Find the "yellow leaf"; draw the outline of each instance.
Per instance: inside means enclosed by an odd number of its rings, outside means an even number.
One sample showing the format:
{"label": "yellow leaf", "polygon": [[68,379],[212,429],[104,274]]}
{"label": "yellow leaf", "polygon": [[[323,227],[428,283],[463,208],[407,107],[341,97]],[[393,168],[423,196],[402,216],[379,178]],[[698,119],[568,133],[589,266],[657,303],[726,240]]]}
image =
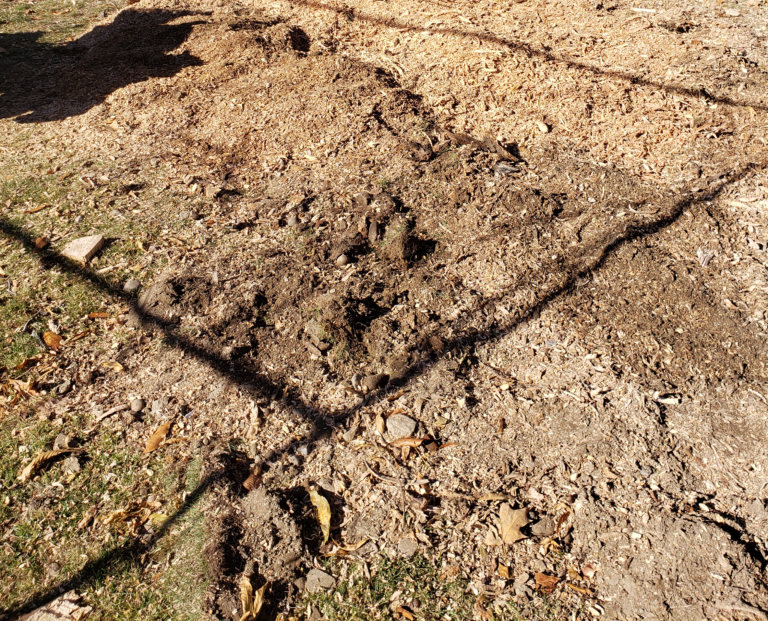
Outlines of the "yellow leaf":
{"label": "yellow leaf", "polygon": [[151,513],[148,518],[152,523],[155,528],[163,528],[166,524],[171,518],[167,515],[162,513]]}
{"label": "yellow leaf", "polygon": [[527,537],[523,534],[519,530],[530,522],[527,517],[527,509],[512,510],[509,504],[506,503],[500,506],[499,523],[499,530],[502,541],[507,544],[511,544]]}
{"label": "yellow leaf", "polygon": [[264,602],[264,594],[270,583],[265,583],[259,590],[254,593],[253,588],[248,575],[244,574],[240,581],[241,603],[244,611],[239,621],[254,621],[257,619]]}
{"label": "yellow leaf", "polygon": [[331,513],[330,506],[327,500],[315,490],[310,490],[309,494],[311,501],[315,508],[318,521],[320,524],[323,535],[323,545],[328,541],[330,533],[330,529]]}
{"label": "yellow leaf", "polygon": [[499,563],[498,570],[499,576],[506,580],[510,579],[508,567],[506,565],[500,564]]}
{"label": "yellow leaf", "polygon": [[144,450],[144,454],[150,453],[158,448],[169,432],[172,422],[169,421],[156,428],[149,440]]}

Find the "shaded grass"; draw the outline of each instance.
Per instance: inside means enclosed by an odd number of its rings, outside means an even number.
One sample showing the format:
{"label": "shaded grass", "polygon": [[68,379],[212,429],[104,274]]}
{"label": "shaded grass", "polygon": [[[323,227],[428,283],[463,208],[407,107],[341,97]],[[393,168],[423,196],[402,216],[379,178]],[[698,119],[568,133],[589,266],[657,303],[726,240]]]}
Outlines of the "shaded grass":
{"label": "shaded grass", "polygon": [[[193,459],[182,468],[169,469],[160,455],[147,458],[122,439],[122,431],[106,431],[93,438],[77,437],[77,431],[85,426],[85,416],[76,415],[66,421],[41,420],[15,412],[0,422],[0,525],[0,610],[18,610],[33,604],[31,595],[76,577],[77,589],[97,612],[93,618],[116,619],[190,619],[199,617],[206,580],[206,568],[201,552],[206,538],[200,498],[147,549],[134,545],[137,537],[148,537],[152,530],[151,521],[137,532],[128,524],[119,521],[106,525],[103,518],[112,512],[153,496],[162,506],[154,511],[173,516],[184,502],[177,492],[180,486],[189,494],[201,482],[201,458]],[[62,471],[62,460],[52,464],[23,484],[16,479],[19,471],[38,452],[51,449],[56,435],[62,432],[72,434],[86,451],[80,459],[81,472],[69,476]],[[99,507],[94,520],[84,529],[77,525],[92,506]]]}

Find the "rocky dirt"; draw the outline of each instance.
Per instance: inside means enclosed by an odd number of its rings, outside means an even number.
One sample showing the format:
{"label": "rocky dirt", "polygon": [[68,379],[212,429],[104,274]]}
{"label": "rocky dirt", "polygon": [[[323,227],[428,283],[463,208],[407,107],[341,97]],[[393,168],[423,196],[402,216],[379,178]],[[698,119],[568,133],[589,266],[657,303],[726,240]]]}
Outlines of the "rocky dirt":
{"label": "rocky dirt", "polygon": [[[765,487],[768,378],[766,351],[768,196],[764,166],[767,129],[765,12],[761,6],[592,4],[380,3],[171,4],[142,0],[78,41],[70,75],[86,81],[94,70],[123,73],[135,57],[145,59],[127,79],[104,82],[92,101],[56,91],[26,119],[48,122],[35,148],[44,151],[61,144],[129,162],[136,180],[156,191],[206,195],[204,206],[175,215],[210,244],[157,242],[171,260],[166,271],[125,306],[129,343],[108,355],[126,369],[59,398],[57,412],[111,407],[141,396],[154,407],[104,424],[124,426],[128,439],[142,445],[158,423],[173,418],[169,460],[203,450],[212,479],[209,611],[219,618],[240,618],[238,582],[248,562],[255,568],[254,588],[271,581],[268,608],[291,616],[317,558],[346,546],[352,556],[369,562],[377,555],[439,554],[447,573],[467,575],[481,615],[495,603],[539,601],[542,573],[559,579],[549,598],[562,602],[562,611],[624,619],[764,619],[768,608]],[[522,541],[500,547],[496,519],[504,502],[529,511]],[[323,544],[308,489],[319,489],[332,505],[331,542]],[[399,446],[394,416],[408,416],[417,447]],[[26,93],[15,93],[14,115],[30,109]]]}

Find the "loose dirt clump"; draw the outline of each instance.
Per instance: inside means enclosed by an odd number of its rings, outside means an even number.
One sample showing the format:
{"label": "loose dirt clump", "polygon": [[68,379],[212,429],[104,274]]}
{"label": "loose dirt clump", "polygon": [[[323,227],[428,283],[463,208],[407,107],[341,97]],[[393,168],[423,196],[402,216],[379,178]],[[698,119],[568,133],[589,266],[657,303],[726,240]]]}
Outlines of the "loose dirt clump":
{"label": "loose dirt clump", "polygon": [[[189,206],[179,233],[159,227],[147,265],[164,255],[162,275],[147,283],[130,311],[126,338],[90,362],[124,370],[60,398],[61,409],[95,401],[104,409],[137,395],[179,407],[179,438],[216,447],[207,458],[216,484],[208,511],[212,541],[206,551],[212,578],[207,607],[221,619],[239,615],[239,578],[252,567],[256,589],[269,581],[269,613],[304,614],[300,579],[327,554],[337,555],[347,579],[351,558],[431,556],[449,577],[465,575],[479,619],[501,610],[514,614],[555,602],[563,619],[586,608],[593,617],[684,619],[761,617],[768,608],[765,490],[768,374],[765,364],[768,194],[762,146],[767,138],[761,49],[732,52],[711,41],[721,26],[702,26],[698,8],[607,6],[462,4],[448,9],[405,0],[381,4],[364,1],[353,9],[323,3],[206,5],[162,19],[162,27],[179,28],[174,77],[128,80],[82,114],[58,124],[59,139],[97,154],[149,162],[144,195],[173,196]],[[308,489],[318,489],[332,511],[329,543],[323,544]],[[141,446],[151,432],[150,418],[125,425],[125,438]],[[400,420],[411,436],[393,439],[388,424]],[[106,46],[109,31],[93,30],[89,46]],[[124,20],[155,10],[144,0]],[[138,209],[127,217],[176,218]],[[411,605],[400,588],[390,606]],[[522,516],[513,533],[501,516]],[[242,486],[251,474],[259,481],[250,492]],[[91,66],[73,61],[73,76]]]}

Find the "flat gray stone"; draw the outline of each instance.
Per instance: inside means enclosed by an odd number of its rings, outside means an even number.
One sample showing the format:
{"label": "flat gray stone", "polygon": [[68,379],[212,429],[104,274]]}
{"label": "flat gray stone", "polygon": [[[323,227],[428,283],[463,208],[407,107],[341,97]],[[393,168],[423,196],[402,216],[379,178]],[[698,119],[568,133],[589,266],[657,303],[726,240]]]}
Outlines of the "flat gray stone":
{"label": "flat gray stone", "polygon": [[312,569],[308,574],[306,580],[306,588],[309,593],[314,593],[333,588],[337,581],[330,575],[318,569]]}
{"label": "flat gray stone", "polygon": [[62,466],[62,473],[66,475],[67,474],[73,474],[81,471],[81,466],[78,457],[73,455],[63,461]]}
{"label": "flat gray stone", "polygon": [[85,263],[92,259],[104,245],[104,236],[100,234],[76,239],[68,243],[62,251],[62,255],[74,261]]}
{"label": "flat gray stone", "polygon": [[124,285],[123,290],[127,293],[132,293],[136,292],[139,288],[141,284],[139,280],[133,279],[129,279]]}
{"label": "flat gray stone", "polygon": [[413,436],[417,425],[416,421],[407,416],[399,414],[388,417],[386,424],[387,426],[387,430],[394,440],[405,437],[409,437]]}
{"label": "flat gray stone", "polygon": [[398,542],[397,547],[398,553],[402,556],[406,558],[411,558],[418,550],[418,544],[413,538],[409,537],[404,537]]}
{"label": "flat gray stone", "polygon": [[531,532],[534,536],[545,537],[552,536],[555,532],[555,525],[552,519],[548,518],[542,518],[542,519],[533,524],[530,528]]}

